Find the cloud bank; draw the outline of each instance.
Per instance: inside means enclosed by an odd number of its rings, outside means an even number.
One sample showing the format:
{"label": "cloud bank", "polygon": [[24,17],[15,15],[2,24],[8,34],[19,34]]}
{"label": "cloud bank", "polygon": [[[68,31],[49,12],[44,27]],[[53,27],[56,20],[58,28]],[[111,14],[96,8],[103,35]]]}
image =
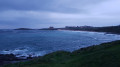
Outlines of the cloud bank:
{"label": "cloud bank", "polygon": [[1,0],[0,3],[0,28],[17,28],[21,27],[38,28],[42,28],[52,26],[58,27],[71,26],[75,25],[76,26],[88,25],[93,26],[102,26],[115,25],[119,25],[120,23],[120,18],[119,20],[120,14],[120,10],[119,6],[120,0],[99,0],[101,1],[95,0],[43,0],[45,1],[41,0],[18,0]]}

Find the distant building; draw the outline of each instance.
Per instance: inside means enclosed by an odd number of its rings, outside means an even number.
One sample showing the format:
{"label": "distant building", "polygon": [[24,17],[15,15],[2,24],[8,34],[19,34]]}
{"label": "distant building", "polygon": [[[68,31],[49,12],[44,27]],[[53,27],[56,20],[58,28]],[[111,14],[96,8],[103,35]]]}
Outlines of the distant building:
{"label": "distant building", "polygon": [[88,26],[84,25],[86,26],[67,26],[64,28],[91,28],[93,26]]}
{"label": "distant building", "polygon": [[88,26],[84,25],[86,26],[80,26],[80,28],[91,28],[93,26]]}
{"label": "distant building", "polygon": [[49,26],[49,29],[53,29],[55,28],[51,26],[50,28]]}

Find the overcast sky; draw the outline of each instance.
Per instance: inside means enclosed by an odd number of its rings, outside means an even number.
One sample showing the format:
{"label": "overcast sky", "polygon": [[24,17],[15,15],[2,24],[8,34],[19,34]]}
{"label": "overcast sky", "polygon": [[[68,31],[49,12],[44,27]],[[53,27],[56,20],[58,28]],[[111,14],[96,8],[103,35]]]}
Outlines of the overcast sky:
{"label": "overcast sky", "polygon": [[120,23],[120,0],[0,0],[0,28],[18,28],[22,27],[37,28],[43,28],[51,26],[57,27],[72,26],[80,26],[84,25],[97,26],[104,26],[115,25],[119,25]]}

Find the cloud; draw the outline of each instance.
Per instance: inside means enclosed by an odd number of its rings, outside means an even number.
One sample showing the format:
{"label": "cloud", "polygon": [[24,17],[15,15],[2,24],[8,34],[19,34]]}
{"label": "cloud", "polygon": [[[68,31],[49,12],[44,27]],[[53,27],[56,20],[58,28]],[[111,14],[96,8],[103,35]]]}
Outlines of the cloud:
{"label": "cloud", "polygon": [[102,3],[95,5],[93,5],[89,6],[89,7],[88,11],[89,9],[91,13],[94,14],[108,15],[111,16],[109,15],[114,16],[119,15],[120,17],[120,7],[119,9],[120,0],[110,0],[106,1]]}
{"label": "cloud", "polygon": [[83,12],[84,6],[91,4],[98,3],[105,1],[106,0],[99,0],[101,1],[93,0],[33,0],[35,1],[31,0],[18,0],[20,1],[16,0],[0,0],[0,10],[33,10],[37,11],[35,10],[43,11],[62,12],[68,13],[69,11],[69,13],[78,12]]}
{"label": "cloud", "polygon": [[50,0],[52,1],[46,0],[34,0],[36,1],[30,0],[18,0],[20,1],[12,0],[0,0],[0,25],[4,25],[5,26],[0,26],[0,28],[8,27],[8,26],[12,28],[21,27],[26,27],[39,28],[51,26],[62,27],[68,25],[86,25],[99,26],[114,25],[118,25],[120,21],[119,16],[120,18],[120,10],[119,5],[120,1],[118,0],[83,0]]}

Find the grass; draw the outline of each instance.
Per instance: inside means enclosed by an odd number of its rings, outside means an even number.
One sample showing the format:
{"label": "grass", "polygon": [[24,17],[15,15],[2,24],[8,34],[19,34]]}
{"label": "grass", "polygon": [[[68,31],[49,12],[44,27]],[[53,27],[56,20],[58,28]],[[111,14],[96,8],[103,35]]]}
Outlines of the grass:
{"label": "grass", "polygon": [[42,57],[37,58],[27,62],[23,62],[12,64],[6,65],[2,67],[120,67],[120,41],[112,41],[114,42],[104,43],[103,44],[89,47],[80,49],[73,52],[72,53],[64,51],[59,51],[48,54]]}

